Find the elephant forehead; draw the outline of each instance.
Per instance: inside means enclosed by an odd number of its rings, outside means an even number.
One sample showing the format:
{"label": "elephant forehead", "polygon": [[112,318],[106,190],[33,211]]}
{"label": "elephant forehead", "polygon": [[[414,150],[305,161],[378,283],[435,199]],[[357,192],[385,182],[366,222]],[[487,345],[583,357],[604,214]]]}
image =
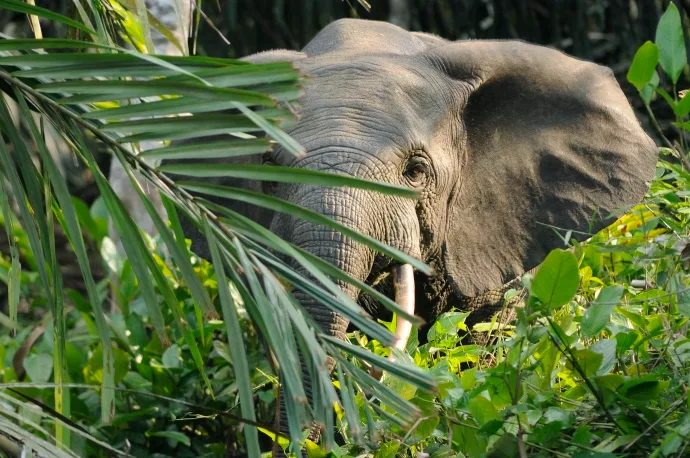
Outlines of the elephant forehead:
{"label": "elephant forehead", "polygon": [[320,31],[302,51],[310,56],[323,55],[328,53],[343,51],[350,55],[370,53],[374,50],[402,55],[419,53],[427,48],[424,42],[400,27],[384,22],[350,19],[340,19],[330,24]]}
{"label": "elephant forehead", "polygon": [[365,145],[367,150],[390,147],[407,149],[424,143],[434,135],[444,119],[448,118],[458,108],[453,81],[419,58],[405,58],[396,60],[381,56],[364,56],[344,62],[330,56],[325,62],[314,62],[301,68],[308,80],[301,103],[300,120],[291,132],[297,139],[321,145],[332,145],[336,142],[353,143],[353,147]]}

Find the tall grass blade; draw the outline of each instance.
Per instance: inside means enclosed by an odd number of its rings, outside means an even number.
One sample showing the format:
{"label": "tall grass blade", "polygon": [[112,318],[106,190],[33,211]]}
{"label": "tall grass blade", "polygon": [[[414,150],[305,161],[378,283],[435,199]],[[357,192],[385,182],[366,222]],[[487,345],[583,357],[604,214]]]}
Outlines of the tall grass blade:
{"label": "tall grass blade", "polygon": [[[208,220],[204,216],[204,233],[207,239],[218,284],[219,295],[224,321],[226,326],[229,346],[240,394],[240,405],[242,416],[251,420],[256,420],[251,379],[242,332],[236,308],[229,289],[221,256],[213,232],[208,224]],[[245,434],[249,456],[260,456],[257,428],[251,425],[245,425]]]}
{"label": "tall grass blade", "polygon": [[12,327],[11,334],[16,335],[17,316],[21,285],[21,266],[19,262],[19,251],[15,239],[12,214],[10,210],[9,195],[4,184],[4,180],[0,180],[0,202],[5,229],[9,246],[11,267],[8,273],[8,305],[9,317]]}

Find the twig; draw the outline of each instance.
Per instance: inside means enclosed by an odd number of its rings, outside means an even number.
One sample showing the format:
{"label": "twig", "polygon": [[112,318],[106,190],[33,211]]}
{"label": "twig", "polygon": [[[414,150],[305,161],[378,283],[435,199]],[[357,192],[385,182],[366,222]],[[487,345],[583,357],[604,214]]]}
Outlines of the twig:
{"label": "twig", "polygon": [[[549,333],[550,338],[557,348],[569,361],[583,379],[589,390],[594,396],[601,407],[609,421],[616,426],[619,431],[623,431],[623,428],[618,423],[607,407],[601,393],[596,389],[572,354],[570,348],[564,344],[562,349],[560,343],[555,339],[553,334]],[[549,317],[547,319],[550,326],[561,342],[565,342],[558,333],[558,331],[553,322]]]}
{"label": "twig", "polygon": [[682,151],[680,153],[677,149],[669,139],[665,135],[650,107],[647,103],[645,107],[649,116],[653,126],[666,144],[668,148],[672,150],[677,153],[678,157],[682,164],[685,169],[690,173],[690,164]]}
{"label": "twig", "polygon": [[0,434],[0,450],[12,458],[19,458],[22,454],[22,447],[18,444],[9,438],[2,434]]}
{"label": "twig", "polygon": [[686,393],[682,398],[673,403],[671,407],[666,411],[655,421],[651,424],[638,436],[628,444],[621,450],[624,453],[631,447],[640,439],[646,435],[650,431],[658,425],[661,421],[680,407],[685,401],[687,397]]}
{"label": "twig", "polygon": [[[40,23],[38,16],[34,15],[28,15],[29,22],[32,30],[36,39],[42,39],[43,37],[42,31]],[[35,0],[25,0],[28,4],[35,7]]]}
{"label": "twig", "polygon": [[220,31],[209,17],[203,11],[197,4],[196,0],[192,0],[192,3],[195,9],[199,12],[201,16],[207,24],[213,31],[217,33],[217,34],[226,45],[231,45],[230,40]]}
{"label": "twig", "polygon": [[[233,414],[228,411],[219,409],[174,398],[149,392],[124,388],[112,387],[113,390],[124,393],[130,393],[188,407],[204,411],[210,415],[214,415],[227,418],[233,421],[264,429],[269,432],[285,437],[282,433],[275,431],[271,425],[266,424],[245,418],[239,415]],[[13,388],[22,389],[28,388],[47,389],[52,389],[59,385],[66,388],[74,388],[94,390],[100,390],[102,386],[77,383],[64,383],[60,384],[52,383],[22,383],[13,382],[9,383],[0,383],[0,390],[8,390]],[[36,405],[44,406],[40,401],[36,401]]]}
{"label": "twig", "polygon": [[670,148],[675,150],[675,148],[671,141],[666,137],[663,131],[651,109],[651,108],[648,104],[644,104],[653,126],[661,137],[664,142]]}

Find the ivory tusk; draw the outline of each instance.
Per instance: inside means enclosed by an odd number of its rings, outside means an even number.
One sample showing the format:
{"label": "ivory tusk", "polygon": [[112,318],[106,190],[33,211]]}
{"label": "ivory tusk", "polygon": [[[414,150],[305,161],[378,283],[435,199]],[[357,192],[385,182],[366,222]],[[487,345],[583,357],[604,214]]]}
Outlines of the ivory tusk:
{"label": "ivory tusk", "polygon": [[[412,266],[408,264],[393,267],[392,273],[395,298],[395,302],[408,314],[413,315],[415,311],[415,286]],[[396,330],[395,334],[396,338],[393,348],[402,350],[406,347],[412,328],[413,324],[396,314]],[[392,353],[390,358],[393,359]]]}

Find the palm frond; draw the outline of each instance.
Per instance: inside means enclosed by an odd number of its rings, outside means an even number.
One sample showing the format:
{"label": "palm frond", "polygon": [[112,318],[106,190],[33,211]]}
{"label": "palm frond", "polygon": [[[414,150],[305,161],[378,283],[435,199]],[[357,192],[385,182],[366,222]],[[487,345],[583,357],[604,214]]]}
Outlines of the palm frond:
{"label": "palm frond", "polygon": [[[292,246],[246,218],[189,194],[193,192],[245,201],[327,225],[380,252],[430,273],[428,266],[392,248],[305,209],[263,194],[196,183],[176,183],[171,176],[177,173],[199,177],[218,176],[318,184],[324,186],[349,186],[411,198],[416,195],[407,188],[303,170],[266,166],[189,164],[152,167],[145,159],[220,158],[264,153],[274,141],[296,156],[305,152],[282,128],[294,121],[291,112],[280,103],[295,100],[300,92],[301,76],[288,64],[250,64],[229,59],[151,56],[107,44],[72,40],[0,40],[0,79],[9,90],[4,93],[19,102],[23,118],[32,119],[31,109],[53,125],[92,174],[112,218],[137,279],[155,329],[163,344],[170,343],[169,323],[188,346],[205,383],[210,387],[192,330],[182,317],[172,286],[146,247],[144,237],[111,187],[86,144],[91,137],[106,146],[123,167],[155,225],[194,300],[206,317],[216,317],[216,308],[191,265],[175,212],[180,212],[207,237],[219,285],[219,303],[231,343],[240,392],[242,416],[255,421],[252,389],[234,300],[224,276],[236,287],[247,311],[279,363],[292,441],[302,442],[301,426],[314,420],[329,426],[334,403],[343,407],[354,437],[362,437],[353,393],[360,389],[393,408],[403,423],[420,415],[415,407],[350,363],[346,354],[386,370],[425,390],[435,387],[430,375],[375,356],[366,350],[325,336],[283,285],[279,277],[354,321],[364,332],[384,343],[391,343],[394,335],[369,317],[335,285],[333,278],[353,284],[371,293],[394,312],[404,314],[394,302],[324,262]],[[55,317],[57,342],[64,338],[59,271],[50,241],[50,226],[55,218],[67,235],[82,269],[103,349],[102,422],[109,422],[113,412],[112,340],[103,314],[103,298],[99,296],[89,266],[81,230],[64,181],[48,152],[40,126],[30,120],[31,137],[38,147],[38,168],[32,161],[32,149],[13,127],[8,109],[0,103],[0,116],[13,153],[0,143],[0,172],[11,188],[20,210],[20,219],[36,255],[45,292]],[[146,140],[170,141],[181,138],[196,140],[184,145],[167,145],[136,155],[136,143]],[[148,187],[159,191],[172,222],[169,228],[144,190]],[[300,358],[311,373],[315,403],[313,411],[307,407]],[[319,284],[294,271],[270,250],[289,255],[310,273]],[[329,354],[338,361],[339,392],[333,387],[325,362]],[[245,429],[248,451],[258,452],[257,430],[252,424]],[[0,6],[22,10],[13,0],[0,0]],[[77,50],[108,50],[104,53],[73,53]],[[218,134],[234,135],[221,140],[206,138]],[[32,8],[30,13],[47,17],[43,10]],[[59,350],[54,365],[64,367]],[[56,54],[36,50],[63,50],[72,52]],[[102,35],[82,25],[93,37]],[[9,207],[6,195],[2,202],[4,211]],[[164,312],[169,310],[172,321],[167,323]],[[57,442],[68,443],[68,434]],[[237,114],[217,113],[231,109]],[[57,368],[55,382],[62,380]]]}

